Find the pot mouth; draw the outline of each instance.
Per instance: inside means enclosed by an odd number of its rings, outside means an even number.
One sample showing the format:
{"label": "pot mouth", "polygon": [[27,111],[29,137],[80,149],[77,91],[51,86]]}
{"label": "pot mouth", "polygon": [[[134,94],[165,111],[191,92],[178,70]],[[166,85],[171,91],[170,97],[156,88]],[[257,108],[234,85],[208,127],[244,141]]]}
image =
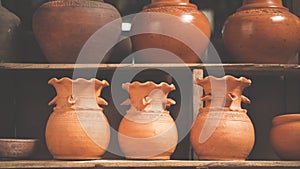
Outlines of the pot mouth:
{"label": "pot mouth", "polygon": [[281,125],[287,123],[295,122],[299,121],[300,123],[300,114],[286,114],[284,115],[280,115],[276,117],[274,117],[272,121],[273,125],[274,126]]}
{"label": "pot mouth", "polygon": [[154,2],[150,4],[145,6],[144,9],[145,11],[145,9],[154,8],[162,7],[171,6],[183,6],[196,8],[198,7],[194,4],[187,2],[173,2],[164,1],[160,2]]}

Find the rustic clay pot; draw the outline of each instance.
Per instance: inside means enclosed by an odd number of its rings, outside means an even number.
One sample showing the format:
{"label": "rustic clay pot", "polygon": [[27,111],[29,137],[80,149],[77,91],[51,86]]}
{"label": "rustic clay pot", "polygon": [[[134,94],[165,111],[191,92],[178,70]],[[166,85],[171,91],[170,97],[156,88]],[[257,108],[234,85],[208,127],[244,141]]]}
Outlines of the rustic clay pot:
{"label": "rustic clay pot", "polygon": [[45,137],[46,135],[46,143],[49,150],[55,159],[100,159],[106,150],[110,139],[110,127],[101,107],[97,105],[107,105],[107,102],[99,96],[103,87],[108,86],[108,82],[95,79],[88,80],[82,79],[72,80],[68,78],[63,78],[59,80],[53,77],[48,83],[54,86],[57,92],[57,96],[48,104],[50,105],[57,104],[53,112],[50,116],[47,123]]}
{"label": "rustic clay pot", "polygon": [[[33,19],[33,30],[42,50],[50,63],[75,63],[81,49],[85,43],[95,32],[106,24],[121,17],[118,12],[112,5],[102,2],[87,0],[56,0],[43,4],[35,13]],[[121,32],[121,19],[119,25],[112,29],[111,40],[117,41]],[[89,62],[93,63],[97,61],[101,62],[96,59],[87,56],[85,62]]]}
{"label": "rustic clay pot", "polygon": [[[152,0],[151,4],[146,6],[141,13],[146,15],[137,15],[133,20],[131,33],[132,35],[133,51],[139,51],[144,49],[155,48],[168,51],[174,54],[185,62],[190,63],[199,62],[201,57],[204,53],[208,45],[211,32],[209,21],[203,13],[198,10],[196,5],[189,3],[189,0]],[[151,53],[147,54],[137,55],[134,61],[139,62],[162,63],[179,62],[162,53],[160,56],[152,56],[156,54]],[[160,30],[159,33],[149,33],[149,32]],[[191,43],[189,44],[182,39],[187,39]],[[178,35],[178,37],[174,37],[173,35]],[[141,31],[144,34],[140,34]]]}
{"label": "rustic clay pot", "polygon": [[38,147],[38,144],[39,140],[37,139],[23,139],[16,138],[12,139],[0,139],[0,159],[6,159],[10,160],[17,159],[26,159],[30,157],[34,154]]}
{"label": "rustic clay pot", "polygon": [[141,83],[139,82],[134,82],[132,83],[127,83],[123,84],[123,88],[129,92],[130,98],[122,104],[130,104],[131,107],[120,123],[118,136],[119,144],[126,158],[131,159],[152,159],[163,160],[170,159],[170,156],[174,151],[177,145],[178,135],[176,126],[166,107],[176,102],[166,97],[170,91],[175,90],[175,85],[169,85],[164,82],[160,84],[156,84],[152,82]]}
{"label": "rustic clay pot", "polygon": [[288,9],[282,6],[282,0],[244,0],[243,5],[236,13],[229,17],[224,26],[223,31],[223,37],[225,46],[236,62],[266,63],[279,63],[283,64],[292,63],[297,63],[297,53],[300,48],[300,22],[299,18],[288,11]]}
{"label": "rustic clay pot", "polygon": [[20,49],[20,45],[18,44],[20,40],[19,32],[20,26],[20,19],[14,14],[5,8],[1,6],[1,0],[0,1],[0,45],[0,62],[16,62],[20,61],[20,52],[19,54]]}
{"label": "rustic clay pot", "polygon": [[210,76],[203,79],[197,79],[196,83],[204,88],[205,95],[200,99],[205,102],[205,107],[200,109],[196,119],[192,127],[190,137],[193,148],[199,159],[204,160],[245,160],[252,149],[255,140],[254,129],[251,121],[247,115],[247,110],[241,108],[241,102],[250,103],[249,99],[242,95],[242,91],[251,84],[251,81],[243,77],[238,79],[231,76],[226,76],[222,78],[217,78]]}
{"label": "rustic clay pot", "polygon": [[300,114],[285,114],[287,115],[283,115],[275,117],[272,122],[273,126],[270,133],[270,138],[271,144],[276,153],[281,159],[286,160],[300,160],[300,145],[299,147],[300,139]]}

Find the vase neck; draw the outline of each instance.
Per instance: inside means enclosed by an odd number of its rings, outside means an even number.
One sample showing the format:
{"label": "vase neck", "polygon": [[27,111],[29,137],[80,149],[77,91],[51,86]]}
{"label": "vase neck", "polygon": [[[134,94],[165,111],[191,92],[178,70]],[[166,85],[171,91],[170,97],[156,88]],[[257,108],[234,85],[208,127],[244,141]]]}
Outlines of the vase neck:
{"label": "vase neck", "polygon": [[161,3],[189,3],[189,0],[152,0],[152,3],[158,3],[156,2]]}
{"label": "vase neck", "polygon": [[244,9],[259,8],[272,7],[283,8],[282,0],[244,0],[243,2],[243,6],[239,9],[243,10]]}

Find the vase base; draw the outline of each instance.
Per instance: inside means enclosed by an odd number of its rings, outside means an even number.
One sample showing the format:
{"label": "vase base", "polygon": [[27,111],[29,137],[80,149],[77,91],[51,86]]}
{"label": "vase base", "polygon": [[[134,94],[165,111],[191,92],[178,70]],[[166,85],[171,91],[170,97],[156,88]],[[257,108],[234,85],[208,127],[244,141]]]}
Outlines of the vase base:
{"label": "vase base", "polygon": [[74,155],[54,155],[53,158],[59,160],[98,160],[102,158],[98,156],[90,156]]}
{"label": "vase base", "polygon": [[201,160],[208,160],[215,161],[213,160],[218,161],[244,161],[247,159],[240,157],[228,157],[212,156],[199,156],[198,159]]}
{"label": "vase base", "polygon": [[170,160],[170,156],[159,155],[159,156],[148,157],[142,156],[126,156],[126,159],[135,160]]}

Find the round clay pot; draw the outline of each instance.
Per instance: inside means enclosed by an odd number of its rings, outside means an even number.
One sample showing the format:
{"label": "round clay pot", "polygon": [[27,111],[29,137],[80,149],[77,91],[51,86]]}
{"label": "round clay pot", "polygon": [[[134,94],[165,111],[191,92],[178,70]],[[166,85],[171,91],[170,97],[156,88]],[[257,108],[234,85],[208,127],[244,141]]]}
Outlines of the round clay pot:
{"label": "round clay pot", "polygon": [[264,63],[274,63],[279,64],[297,63],[297,53],[300,47],[300,22],[299,18],[288,11],[288,9],[282,6],[282,0],[243,0],[243,6],[238,11],[227,19],[223,29],[223,37],[225,46],[235,62]]}
{"label": "round clay pot", "polygon": [[131,107],[120,123],[118,131],[118,139],[120,147],[127,159],[148,159],[165,160],[170,159],[171,154],[175,151],[178,139],[177,129],[173,119],[165,109],[164,105],[168,106],[176,103],[172,100],[167,98],[168,93],[172,90],[175,90],[175,86],[166,83],[156,84],[152,82],[141,83],[137,82],[123,84],[123,88],[129,92],[130,100],[125,101],[124,103],[131,104]]}
{"label": "round clay pot", "polygon": [[[133,51],[137,52],[146,49],[154,48],[170,52],[178,58],[182,60],[181,62],[190,63],[200,62],[200,58],[205,52],[208,45],[211,32],[209,21],[203,13],[198,10],[196,5],[189,3],[189,0],[152,0],[152,3],[146,6],[143,11],[134,18],[132,22],[132,29],[131,31],[133,47]],[[172,58],[169,53],[164,53],[156,54],[152,52],[139,54],[135,58],[135,62],[148,63],[177,63],[181,61],[173,59]]]}
{"label": "round clay pot", "polygon": [[192,146],[197,155],[200,160],[245,160],[251,151],[253,147],[255,140],[254,128],[250,119],[247,115],[247,110],[241,108],[241,102],[250,102],[242,93],[243,89],[251,84],[251,81],[243,77],[238,79],[231,76],[226,76],[222,78],[217,78],[210,76],[203,79],[197,79],[197,84],[201,85],[204,89],[205,95],[200,100],[205,101],[206,105],[204,108],[200,108],[199,112],[191,130],[190,137]]}
{"label": "round clay pot", "polygon": [[[33,19],[33,30],[43,52],[50,63],[75,63],[81,49],[88,39],[99,29],[110,22],[120,18],[119,12],[111,5],[100,1],[82,0],[56,0],[43,4],[35,13]],[[111,40],[117,41],[121,32],[121,19],[117,25],[113,24]],[[87,56],[85,61],[88,63],[101,62],[93,58]]]}
{"label": "round clay pot", "polygon": [[270,138],[271,144],[276,153],[281,159],[286,160],[300,160],[300,145],[299,147],[300,139],[300,114],[285,114],[287,115],[283,115],[275,117],[272,122],[273,126],[270,133]]}
{"label": "round clay pot", "polygon": [[48,83],[54,86],[57,92],[57,96],[48,104],[50,105],[57,104],[48,120],[45,134],[47,147],[55,159],[73,159],[77,160],[100,159],[105,152],[110,140],[110,127],[101,107],[97,105],[107,105],[107,102],[103,99],[98,97],[100,94],[103,87],[108,86],[108,84],[105,80],[101,81],[94,79],[88,80],[82,79],[72,80],[68,78],[63,78],[59,80],[53,77]]}
{"label": "round clay pot", "polygon": [[20,38],[19,34],[20,28],[20,19],[14,14],[8,10],[6,8],[2,7],[1,0],[0,1],[0,45],[0,62],[16,62],[20,61],[20,52],[19,54],[20,48],[20,43],[19,45]]}

